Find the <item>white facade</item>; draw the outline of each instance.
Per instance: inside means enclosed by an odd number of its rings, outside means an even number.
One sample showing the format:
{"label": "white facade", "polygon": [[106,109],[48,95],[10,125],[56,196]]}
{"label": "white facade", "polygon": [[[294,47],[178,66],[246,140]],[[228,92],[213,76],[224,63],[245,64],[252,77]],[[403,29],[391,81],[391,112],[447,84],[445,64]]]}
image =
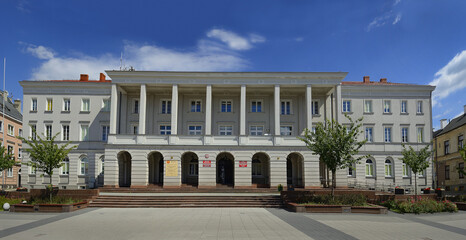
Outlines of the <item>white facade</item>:
{"label": "white facade", "polygon": [[[215,187],[219,184],[227,184],[236,188],[269,187],[275,188],[279,184],[306,188],[321,187],[327,173],[319,162],[318,156],[312,154],[298,138],[306,127],[310,129],[317,123],[334,118],[343,123],[347,122],[344,112],[353,118],[364,117],[364,126],[371,141],[363,147],[361,154],[371,153],[372,167],[366,168],[365,160],[348,176],[348,168],[337,172],[337,185],[388,189],[395,186],[411,185],[412,177],[408,171],[403,172],[400,156],[402,138],[415,147],[423,147],[431,141],[431,86],[407,85],[398,85],[386,83],[361,83],[342,82],[347,73],[264,73],[190,72],[106,71],[113,81],[22,81],[24,96],[24,123],[35,124],[38,132],[45,132],[51,126],[53,134],[60,132],[60,140],[66,141],[68,134],[64,134],[69,127],[69,140],[79,147],[69,155],[69,171],[62,171],[54,177],[54,183],[67,188],[80,188],[100,186],[126,187],[145,187],[152,184],[175,188],[186,184],[206,188]],[[39,177],[41,173],[33,173],[24,164],[22,172],[30,172],[29,177],[23,177],[23,186],[40,187],[49,180]],[[431,186],[431,174],[430,169],[419,180],[421,186]],[[385,140],[385,128],[390,128],[390,141]],[[49,99],[53,100],[52,111],[48,111]],[[25,127],[25,134],[31,134],[31,127]],[[37,110],[32,110],[33,102],[37,101]],[[417,113],[417,104],[421,104],[421,112]],[[418,130],[423,138],[418,142]],[[388,158],[392,163],[384,164]],[[23,161],[29,161],[26,155]]]}

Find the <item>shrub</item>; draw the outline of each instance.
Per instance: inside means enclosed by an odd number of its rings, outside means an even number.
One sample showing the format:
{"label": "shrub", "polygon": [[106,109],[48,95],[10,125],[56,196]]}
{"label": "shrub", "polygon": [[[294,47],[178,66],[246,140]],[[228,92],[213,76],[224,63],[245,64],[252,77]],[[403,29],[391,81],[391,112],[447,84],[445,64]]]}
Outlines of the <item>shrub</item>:
{"label": "shrub", "polygon": [[282,192],[283,190],[283,186],[280,184],[279,183],[278,187],[277,187],[279,192]]}
{"label": "shrub", "polygon": [[414,201],[414,199],[407,201],[396,201],[390,200],[382,203],[382,205],[393,211],[401,213],[413,213],[417,214],[422,213],[449,212],[458,212],[457,205],[449,201],[437,201],[429,199],[419,199],[418,201]]}
{"label": "shrub", "polygon": [[32,197],[28,203],[31,204],[71,204],[80,202],[83,200],[76,200],[69,197],[58,196],[54,196],[51,201],[48,197]]}
{"label": "shrub", "polygon": [[329,205],[344,205],[359,206],[363,206],[367,204],[367,200],[365,196],[362,194],[348,194],[344,195],[337,195],[333,199],[331,195],[313,195],[313,196],[306,199],[306,201],[300,203],[318,204]]}
{"label": "shrub", "polygon": [[0,196],[0,211],[3,211],[3,204],[5,203],[9,203],[10,205],[17,204],[21,203],[22,201],[22,199],[15,199],[7,198],[3,196]]}

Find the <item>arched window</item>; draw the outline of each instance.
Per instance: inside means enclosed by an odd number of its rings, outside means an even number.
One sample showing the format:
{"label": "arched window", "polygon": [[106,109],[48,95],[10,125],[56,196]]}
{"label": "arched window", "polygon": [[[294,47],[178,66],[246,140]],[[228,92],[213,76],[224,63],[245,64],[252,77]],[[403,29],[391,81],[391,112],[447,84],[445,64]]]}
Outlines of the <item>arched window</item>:
{"label": "arched window", "polygon": [[198,176],[198,159],[193,158],[190,162],[189,167],[190,165],[189,170],[189,175],[192,176]]}
{"label": "arched window", "polygon": [[374,165],[372,160],[368,159],[366,161],[366,177],[373,177],[374,175]]}
{"label": "arched window", "polygon": [[392,177],[393,175],[393,164],[391,160],[390,159],[386,159],[385,162],[384,167],[385,165],[385,176],[388,177]]}
{"label": "arched window", "polygon": [[80,162],[80,175],[87,175],[88,173],[89,162],[87,157],[86,156],[82,156],[84,157],[81,157]]}
{"label": "arched window", "polygon": [[68,175],[69,173],[69,158],[67,157],[63,160],[61,170],[61,175]]}
{"label": "arched window", "polygon": [[255,176],[261,176],[262,174],[262,164],[260,160],[258,159],[253,159],[252,162],[252,175]]}

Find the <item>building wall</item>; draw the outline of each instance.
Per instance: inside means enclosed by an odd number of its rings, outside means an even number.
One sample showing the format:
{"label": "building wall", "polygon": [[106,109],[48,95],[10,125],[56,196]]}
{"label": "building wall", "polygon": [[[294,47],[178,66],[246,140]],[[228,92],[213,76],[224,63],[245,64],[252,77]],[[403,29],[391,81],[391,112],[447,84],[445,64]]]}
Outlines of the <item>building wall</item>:
{"label": "building wall", "polygon": [[[0,119],[3,123],[3,130],[0,134],[0,138],[2,139],[2,144],[7,150],[9,146],[13,148],[14,157],[17,163],[12,169],[13,174],[9,176],[6,169],[0,173],[0,183],[5,184],[7,188],[12,188],[18,186],[18,181],[19,176],[18,175],[20,168],[20,163],[22,159],[20,152],[22,149],[22,142],[16,137],[20,135],[20,130],[23,130],[22,122],[7,115],[6,114],[4,119],[3,116],[0,112]],[[8,125],[13,126],[14,130],[13,134],[9,133],[8,129]]]}

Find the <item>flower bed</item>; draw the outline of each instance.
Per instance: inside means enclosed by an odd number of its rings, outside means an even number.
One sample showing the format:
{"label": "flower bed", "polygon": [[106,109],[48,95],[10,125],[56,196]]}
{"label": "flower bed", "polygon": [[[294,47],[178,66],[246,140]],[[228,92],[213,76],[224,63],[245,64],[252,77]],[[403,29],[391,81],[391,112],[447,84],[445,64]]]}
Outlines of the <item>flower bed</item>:
{"label": "flower bed", "polygon": [[417,214],[422,213],[449,212],[457,212],[458,210],[456,204],[450,201],[437,201],[430,199],[418,198],[417,202],[413,197],[408,201],[397,201],[391,200],[381,203],[381,205],[386,207],[390,210],[399,213],[413,213]]}

